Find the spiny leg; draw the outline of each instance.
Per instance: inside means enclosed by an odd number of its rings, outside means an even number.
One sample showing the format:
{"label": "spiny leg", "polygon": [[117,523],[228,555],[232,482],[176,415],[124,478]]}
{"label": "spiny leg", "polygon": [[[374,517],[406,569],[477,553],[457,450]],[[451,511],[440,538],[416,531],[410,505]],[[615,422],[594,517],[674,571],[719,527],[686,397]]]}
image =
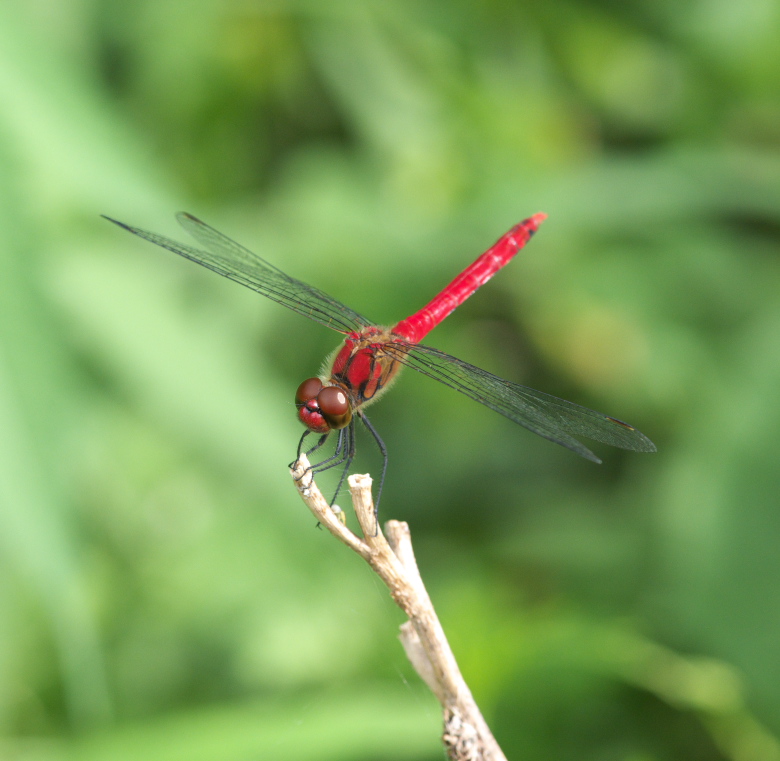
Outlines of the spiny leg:
{"label": "spiny leg", "polygon": [[[288,467],[292,469],[295,467],[300,460],[304,441],[311,432],[308,428],[301,436],[297,449],[296,458]],[[315,451],[322,447],[327,440],[330,432],[325,432],[319,439],[315,445],[305,452],[307,457]],[[304,475],[312,468],[310,466],[302,475]]]}
{"label": "spiny leg", "polygon": [[375,506],[374,513],[378,529],[378,511],[381,499],[382,491],[388,464],[388,455],[386,447],[383,441],[376,430],[364,414],[360,412],[360,417],[364,425],[373,436],[383,458],[383,464]]}
{"label": "spiny leg", "polygon": [[304,442],[311,432],[311,429],[306,429],[300,438],[299,443],[297,448],[296,459],[296,463],[300,458],[303,447]]}
{"label": "spiny leg", "polygon": [[[302,476],[309,472],[313,474],[322,472],[338,466],[344,465],[336,490],[330,503],[332,508],[342,487],[356,452],[355,441],[355,424],[353,419],[349,425],[339,430],[336,448],[333,455],[318,463],[309,466]],[[329,432],[322,435],[315,445],[306,452],[307,456],[323,446],[328,437]],[[297,458],[300,458],[304,440],[310,431],[306,430],[300,439],[298,447]],[[386,452],[382,443],[380,447],[386,461]],[[374,430],[368,426],[373,435],[381,442]],[[384,468],[382,478],[384,480]]]}
{"label": "spiny leg", "polygon": [[321,436],[315,445],[308,449],[305,453],[307,457],[322,447],[328,439],[330,432],[327,432]]}
{"label": "spiny leg", "polygon": [[[297,465],[299,463],[303,447],[304,442],[307,437],[311,432],[309,429],[305,430],[300,439],[297,448],[296,457],[294,461],[287,466],[291,469],[294,469]],[[307,472],[305,470],[301,477]]]}
{"label": "spiny leg", "polygon": [[[338,507],[334,507],[337,496],[355,453],[354,434],[354,422],[347,427],[338,431],[337,445],[334,454],[321,462],[314,465],[310,464],[301,477],[307,473],[316,474],[340,465],[346,461],[345,467],[340,478],[338,486],[329,504],[338,515],[343,524],[346,519],[344,513]],[[320,448],[328,437],[327,433],[320,438],[316,445],[307,451],[307,455]],[[305,434],[299,443],[298,457],[300,458],[300,453]],[[318,522],[317,527],[321,526]]]}
{"label": "spiny leg", "polygon": [[[296,457],[294,461],[287,466],[290,468],[294,468],[300,459],[303,448],[304,441],[311,432],[312,431],[308,429],[303,432],[298,444],[296,453]],[[320,445],[325,442],[321,438]]]}
{"label": "spiny leg", "polygon": [[[318,463],[312,464],[305,470],[303,475],[310,472],[314,473],[324,471],[336,466],[343,462],[347,454],[343,451],[345,440],[343,429],[338,432],[337,445],[333,455]],[[330,431],[321,436],[317,443],[305,452],[307,457],[324,445],[329,436]],[[302,437],[298,449],[297,460],[290,465],[291,469],[297,462],[301,455],[302,445],[303,440],[310,431],[306,431]]]}
{"label": "spiny leg", "polygon": [[[355,455],[355,426],[353,417],[348,426],[339,432],[345,431],[347,441],[344,453],[344,459],[346,463],[343,469],[335,492],[330,504],[333,506],[345,479]],[[336,466],[335,463],[330,467]]]}
{"label": "spiny leg", "polygon": [[346,441],[346,429],[340,429],[338,433],[337,444],[334,454],[322,461],[311,466],[312,473],[322,472],[337,466],[341,464],[347,456]]}

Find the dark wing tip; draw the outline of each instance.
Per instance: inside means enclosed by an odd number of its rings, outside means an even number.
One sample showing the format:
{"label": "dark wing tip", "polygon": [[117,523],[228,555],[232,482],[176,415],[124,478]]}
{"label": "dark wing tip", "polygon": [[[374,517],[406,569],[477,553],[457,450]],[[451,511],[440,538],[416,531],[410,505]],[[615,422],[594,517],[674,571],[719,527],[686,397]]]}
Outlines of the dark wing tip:
{"label": "dark wing tip", "polygon": [[657,448],[655,444],[641,432],[637,429],[629,424],[616,418],[610,416],[606,416],[609,421],[620,426],[629,431],[633,434],[632,440],[629,448],[633,451],[645,453],[653,453],[657,452]]}
{"label": "dark wing tip", "polygon": [[177,221],[184,226],[185,226],[187,222],[193,222],[197,224],[204,224],[200,219],[191,214],[187,212],[181,211],[175,214]]}
{"label": "dark wing tip", "polygon": [[99,215],[108,221],[112,222],[118,226],[131,232],[133,232],[133,228],[130,226],[122,222],[103,214]]}

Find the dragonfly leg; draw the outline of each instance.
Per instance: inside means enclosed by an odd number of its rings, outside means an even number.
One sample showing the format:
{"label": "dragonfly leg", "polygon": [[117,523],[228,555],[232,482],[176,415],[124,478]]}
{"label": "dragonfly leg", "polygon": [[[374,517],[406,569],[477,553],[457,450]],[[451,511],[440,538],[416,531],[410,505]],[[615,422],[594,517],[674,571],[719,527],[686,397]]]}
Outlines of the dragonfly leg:
{"label": "dragonfly leg", "polygon": [[374,515],[377,522],[377,531],[378,529],[378,510],[381,499],[382,491],[388,463],[388,455],[386,446],[376,430],[365,415],[366,414],[360,413],[360,417],[364,425],[373,436],[383,458],[383,465],[379,483],[375,505]]}
{"label": "dragonfly leg", "polygon": [[[343,462],[345,462],[336,490],[330,504],[332,507],[335,502],[348,472],[355,455],[355,427],[353,419],[346,428],[341,429],[340,433],[344,430],[346,440],[344,449]],[[328,467],[333,467],[337,464],[334,463]]]}
{"label": "dragonfly leg", "polygon": [[[343,465],[342,472],[336,490],[330,503],[332,507],[341,489],[355,455],[355,427],[353,419],[348,426],[339,430],[336,448],[334,454],[318,463],[309,466],[302,476],[309,472],[313,474],[318,473]],[[322,447],[330,434],[326,433],[322,435],[315,445],[305,452],[307,456]],[[300,458],[304,440],[310,431],[305,431],[299,443],[297,457]],[[386,453],[382,444],[382,450],[386,460]],[[376,438],[376,432],[369,428]]]}
{"label": "dragonfly leg", "polygon": [[[307,429],[303,434],[299,442],[295,461],[294,461],[287,466],[290,468],[294,468],[299,461],[301,456],[304,441],[311,431]],[[322,447],[325,443],[329,435],[329,432],[322,435],[314,446],[309,449],[305,453],[307,457],[312,453]],[[305,475],[312,468],[310,467],[301,475]]]}
{"label": "dragonfly leg", "polygon": [[355,454],[355,433],[354,420],[346,427],[339,430],[337,445],[336,449],[333,455],[319,463],[310,466],[309,470],[313,473],[319,473],[339,466],[344,465],[338,484],[337,488],[329,504],[333,506],[345,479]]}
{"label": "dragonfly leg", "polygon": [[312,432],[308,429],[306,429],[300,438],[299,443],[297,449],[296,457],[296,461],[299,459],[303,448],[303,444],[306,438]]}
{"label": "dragonfly leg", "polygon": [[315,445],[308,449],[305,453],[307,457],[319,449],[324,445],[327,440],[329,436],[329,432],[322,435],[319,439]]}
{"label": "dragonfly leg", "polygon": [[301,437],[297,448],[296,457],[294,461],[287,466],[290,468],[294,468],[299,461],[302,451],[304,442],[307,436],[312,432],[308,429],[304,431]]}
{"label": "dragonfly leg", "polygon": [[338,433],[337,444],[334,454],[318,463],[311,465],[310,470],[314,473],[321,472],[337,466],[341,464],[347,456],[346,451],[346,439],[347,441],[346,429],[340,429]]}

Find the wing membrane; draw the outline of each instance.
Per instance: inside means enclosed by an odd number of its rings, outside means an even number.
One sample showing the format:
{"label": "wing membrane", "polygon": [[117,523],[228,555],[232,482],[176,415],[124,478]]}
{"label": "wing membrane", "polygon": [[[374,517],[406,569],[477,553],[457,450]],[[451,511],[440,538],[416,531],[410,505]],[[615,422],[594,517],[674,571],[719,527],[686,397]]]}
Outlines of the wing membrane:
{"label": "wing membrane", "polygon": [[410,344],[400,341],[385,347],[399,362],[443,383],[501,414],[544,438],[566,447],[587,459],[599,463],[600,459],[572,435],[578,435],[616,447],[641,452],[656,452],[656,447],[646,436],[632,426],[617,419],[559,398],[501,378],[477,367],[423,344]]}
{"label": "wing membrane", "polygon": [[368,319],[319,290],[287,275],[261,257],[189,214],[179,213],[176,218],[182,226],[204,249],[199,249],[160,235],[128,225],[108,217],[104,217],[139,237],[175,253],[245,286],[327,327],[343,333],[348,333],[373,324]]}

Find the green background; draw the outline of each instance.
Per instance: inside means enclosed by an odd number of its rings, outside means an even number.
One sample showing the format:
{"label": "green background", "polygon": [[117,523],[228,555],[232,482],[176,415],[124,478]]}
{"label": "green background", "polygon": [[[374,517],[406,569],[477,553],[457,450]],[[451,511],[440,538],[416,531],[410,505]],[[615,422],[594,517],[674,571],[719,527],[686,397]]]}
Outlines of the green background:
{"label": "green background", "polygon": [[[530,247],[432,334],[431,344],[500,375],[629,420],[657,442],[658,455],[639,455],[595,445],[602,467],[548,443],[439,384],[408,371],[371,415],[391,452],[381,516],[409,521],[421,569],[467,680],[510,759],[636,761],[771,761],[780,758],[780,435],[780,4],[771,1],[381,2],[28,0],[0,5],[0,726],[0,758],[21,761],[95,760],[440,759],[438,707],[406,662],[396,636],[402,617],[362,561],[314,526],[286,472],[300,433],[292,393],[338,343],[338,335],[105,223],[100,213],[183,240],[172,215],[183,208],[380,323],[392,323],[414,311],[511,225],[539,210],[550,215]],[[381,460],[363,435],[355,471],[378,473]]]}

